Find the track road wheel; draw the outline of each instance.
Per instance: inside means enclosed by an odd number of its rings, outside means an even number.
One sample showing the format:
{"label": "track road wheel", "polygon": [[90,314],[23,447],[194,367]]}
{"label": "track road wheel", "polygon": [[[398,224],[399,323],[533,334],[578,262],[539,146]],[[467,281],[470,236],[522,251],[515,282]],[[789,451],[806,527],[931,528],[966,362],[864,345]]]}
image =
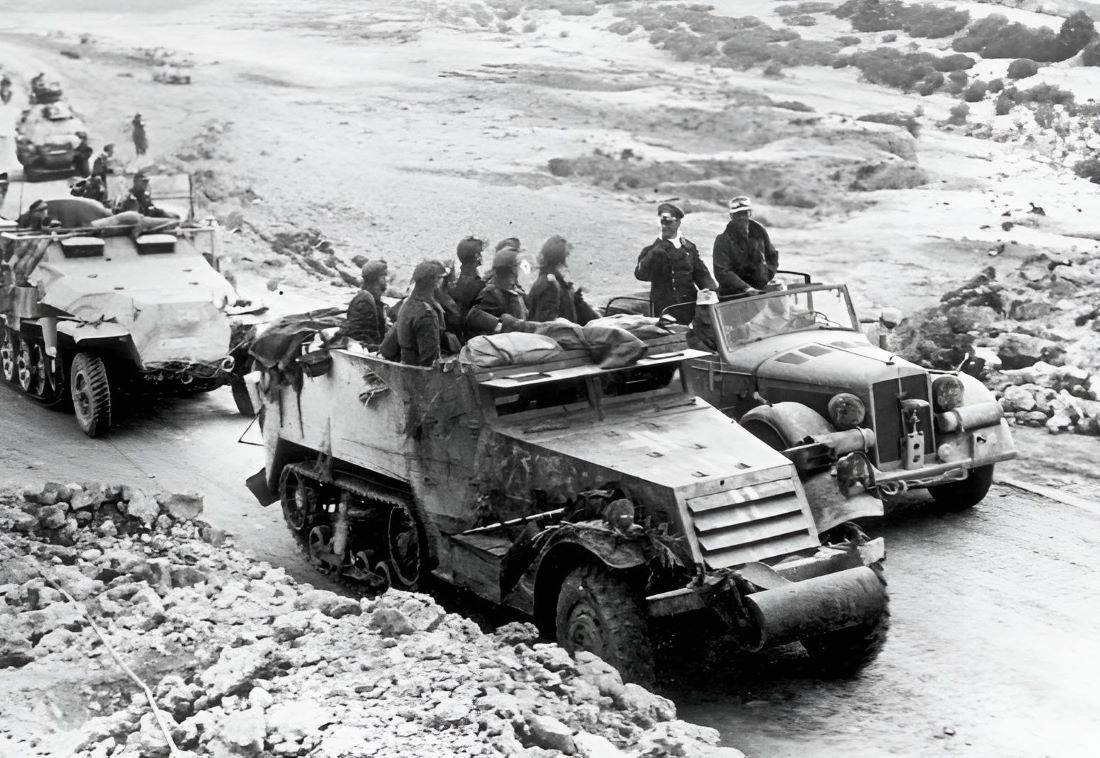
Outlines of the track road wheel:
{"label": "track road wheel", "polygon": [[973,468],[965,480],[927,488],[937,504],[946,510],[959,511],[972,507],[984,499],[992,483],[994,470],[994,464]]}
{"label": "track road wheel", "polygon": [[90,437],[99,437],[106,433],[112,422],[112,394],[107,369],[101,358],[85,353],[79,353],[74,357],[70,372],[70,387],[76,420],[83,431]]}
{"label": "track road wheel", "polygon": [[16,368],[19,386],[25,394],[35,396],[39,395],[44,376],[35,362],[33,351],[33,343],[25,339],[20,339],[16,360]]}
{"label": "track road wheel", "polygon": [[280,497],[284,518],[288,527],[295,533],[302,534],[309,522],[309,517],[316,508],[317,500],[316,489],[310,480],[302,476],[292,468],[288,467],[283,469],[280,479]]}
{"label": "track road wheel", "polygon": [[815,667],[822,676],[829,678],[844,678],[853,677],[878,656],[885,642],[889,626],[889,611],[888,606],[875,622],[844,629],[824,635],[803,640],[803,645]]}
{"label": "track road wheel", "polygon": [[0,380],[9,383],[15,383],[17,376],[17,357],[19,350],[19,339],[12,330],[6,327],[0,327],[0,364]]}
{"label": "track road wheel", "polygon": [[559,644],[569,651],[586,650],[598,656],[616,668],[625,680],[647,686],[655,681],[653,652],[646,616],[643,609],[640,594],[622,573],[612,571],[601,565],[592,563],[582,565],[568,574],[561,586],[556,607],[556,633]]}

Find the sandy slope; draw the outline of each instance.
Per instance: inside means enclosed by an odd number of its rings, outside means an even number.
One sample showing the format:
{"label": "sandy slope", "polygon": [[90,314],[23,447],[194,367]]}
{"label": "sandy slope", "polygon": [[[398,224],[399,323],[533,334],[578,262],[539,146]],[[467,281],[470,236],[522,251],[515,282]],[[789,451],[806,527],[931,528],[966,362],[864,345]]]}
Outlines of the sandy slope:
{"label": "sandy slope", "polygon": [[[661,114],[685,107],[739,125],[729,109],[753,94],[806,103],[826,120],[924,109],[917,158],[931,180],[924,187],[837,196],[818,214],[762,205],[787,267],[812,270],[824,279],[847,278],[862,306],[899,305],[910,310],[927,303],[948,284],[988,262],[986,251],[1007,242],[1001,262],[1009,263],[1037,249],[1092,250],[1092,241],[1060,236],[1060,221],[1087,235],[1100,207],[1096,187],[1038,161],[1024,148],[969,138],[936,127],[954,100],[938,96],[922,99],[858,82],[854,69],[793,68],[781,79],[681,62],[651,47],[644,32],[621,37],[604,30],[613,17],[607,7],[594,16],[563,16],[554,11],[527,11],[501,30],[473,27],[439,11],[467,3],[372,3],[368,12],[351,2],[268,4],[251,0],[226,7],[210,2],[145,4],[145,13],[132,13],[125,2],[103,3],[97,12],[79,12],[52,2],[46,12],[5,14],[2,24],[20,30],[62,30],[63,36],[7,35],[0,59],[24,71],[45,70],[65,79],[70,97],[94,127],[93,142],[119,141],[128,157],[128,115],[141,110],[148,120],[154,158],[178,152],[210,121],[227,125],[211,160],[192,160],[191,168],[213,167],[225,196],[215,206],[220,215],[236,208],[254,225],[316,226],[332,239],[343,256],[386,257],[403,273],[425,255],[446,257],[462,235],[521,236],[531,253],[552,232],[574,240],[573,275],[595,293],[596,300],[637,286],[631,275],[636,251],[655,235],[654,204],[667,196],[647,186],[619,192],[548,174],[547,159],[630,149],[649,160],[715,158],[727,153],[720,138],[704,139]],[[136,46],[163,45],[188,52],[196,62],[192,87],[152,84],[148,64],[125,56]],[[684,232],[706,248],[725,222],[720,207],[703,205],[686,220]],[[1039,229],[1000,230],[1001,213],[1026,210],[1031,201],[1049,210]],[[778,27],[772,2],[716,2],[718,13],[755,14]],[[284,293],[304,278],[277,265],[258,268],[259,281],[276,279]],[[845,24],[822,14],[820,26],[798,29],[806,38],[834,36]],[[317,280],[308,286],[326,298],[345,299],[351,292]],[[258,261],[262,244],[251,238],[229,249]],[[753,160],[778,160],[779,143],[757,147]],[[1049,24],[1053,17],[1013,10],[1009,15]],[[57,47],[79,47],[81,60],[60,57]],[[94,45],[73,45],[78,33],[91,33]],[[816,149],[805,148],[805,161],[820,160]],[[969,2],[975,16],[993,7]]]}

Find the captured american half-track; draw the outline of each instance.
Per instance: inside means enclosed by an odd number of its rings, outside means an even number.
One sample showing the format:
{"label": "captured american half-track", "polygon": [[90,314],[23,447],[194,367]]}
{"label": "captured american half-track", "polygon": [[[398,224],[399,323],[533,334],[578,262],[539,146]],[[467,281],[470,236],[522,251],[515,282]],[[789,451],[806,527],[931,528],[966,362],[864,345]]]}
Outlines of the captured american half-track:
{"label": "captured american half-track", "polygon": [[834,478],[846,494],[865,492],[884,499],[912,490],[926,489],[940,506],[959,511],[981,502],[991,485],[995,463],[1016,457],[1012,435],[996,397],[978,379],[962,371],[932,371],[915,364],[872,344],[864,334],[845,286],[812,283],[807,275],[799,275],[788,288],[701,306],[713,333],[715,354],[691,361],[685,372],[692,390],[739,421],[745,428],[793,460],[806,483]]}
{"label": "captured american half-track", "polygon": [[888,597],[882,577],[883,543],[843,520],[819,528],[793,463],[685,388],[676,371],[705,353],[687,348],[682,333],[645,339],[645,356],[619,368],[603,368],[584,350],[567,350],[544,362],[484,367],[452,358],[427,368],[394,363],[355,347],[281,351],[277,366],[245,377],[260,411],[266,465],[247,484],[263,505],[280,501],[287,525],[319,570],[375,589],[424,587],[429,579],[468,589],[492,603],[519,609],[569,650],[588,649],[616,666],[630,679],[645,681],[653,675],[651,631],[659,619],[716,625],[745,650],[754,650],[800,641],[815,660],[834,673],[852,673],[875,656],[885,636]]}
{"label": "captured american half-track", "polygon": [[45,230],[9,229],[0,233],[0,378],[46,406],[71,405],[80,428],[92,438],[105,434],[133,390],[153,389],[190,395],[242,380],[233,337],[248,327],[232,286],[210,263],[216,260],[215,228],[129,214],[110,215],[93,201],[70,198],[49,201],[53,217],[100,217],[76,227]]}

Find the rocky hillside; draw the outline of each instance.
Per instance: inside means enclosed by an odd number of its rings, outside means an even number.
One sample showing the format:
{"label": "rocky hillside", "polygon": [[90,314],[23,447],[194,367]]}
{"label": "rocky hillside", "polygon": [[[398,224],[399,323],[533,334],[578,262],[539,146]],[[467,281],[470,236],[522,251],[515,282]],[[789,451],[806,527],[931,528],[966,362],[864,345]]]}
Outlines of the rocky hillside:
{"label": "rocky hillside", "polygon": [[[153,758],[168,756],[517,756],[740,756],[739,750],[716,747],[718,732],[678,721],[673,703],[621,679],[616,671],[591,654],[570,655],[554,644],[539,642],[534,626],[514,623],[486,635],[471,620],[446,612],[427,596],[394,591],[361,601],[295,582],[281,569],[253,561],[233,548],[231,538],[201,522],[202,497],[147,493],[125,486],[48,484],[0,496],[0,755]],[[123,672],[123,663],[148,687],[159,711],[155,714],[141,688]]]}

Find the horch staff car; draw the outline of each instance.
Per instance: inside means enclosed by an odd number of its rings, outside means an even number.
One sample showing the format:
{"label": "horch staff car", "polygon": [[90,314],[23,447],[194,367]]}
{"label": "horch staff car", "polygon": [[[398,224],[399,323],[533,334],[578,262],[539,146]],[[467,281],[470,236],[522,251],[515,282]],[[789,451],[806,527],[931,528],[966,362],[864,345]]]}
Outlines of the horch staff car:
{"label": "horch staff car", "polygon": [[865,491],[885,499],[909,490],[926,488],[938,504],[951,509],[965,509],[982,501],[991,485],[995,463],[1016,457],[1011,433],[996,397],[978,379],[960,371],[930,371],[871,343],[863,333],[845,285],[811,284],[808,278],[785,289],[700,306],[704,322],[709,320],[714,354],[690,361],[685,373],[692,390],[737,420],[743,427],[794,461],[805,481],[833,475],[843,492]]}

